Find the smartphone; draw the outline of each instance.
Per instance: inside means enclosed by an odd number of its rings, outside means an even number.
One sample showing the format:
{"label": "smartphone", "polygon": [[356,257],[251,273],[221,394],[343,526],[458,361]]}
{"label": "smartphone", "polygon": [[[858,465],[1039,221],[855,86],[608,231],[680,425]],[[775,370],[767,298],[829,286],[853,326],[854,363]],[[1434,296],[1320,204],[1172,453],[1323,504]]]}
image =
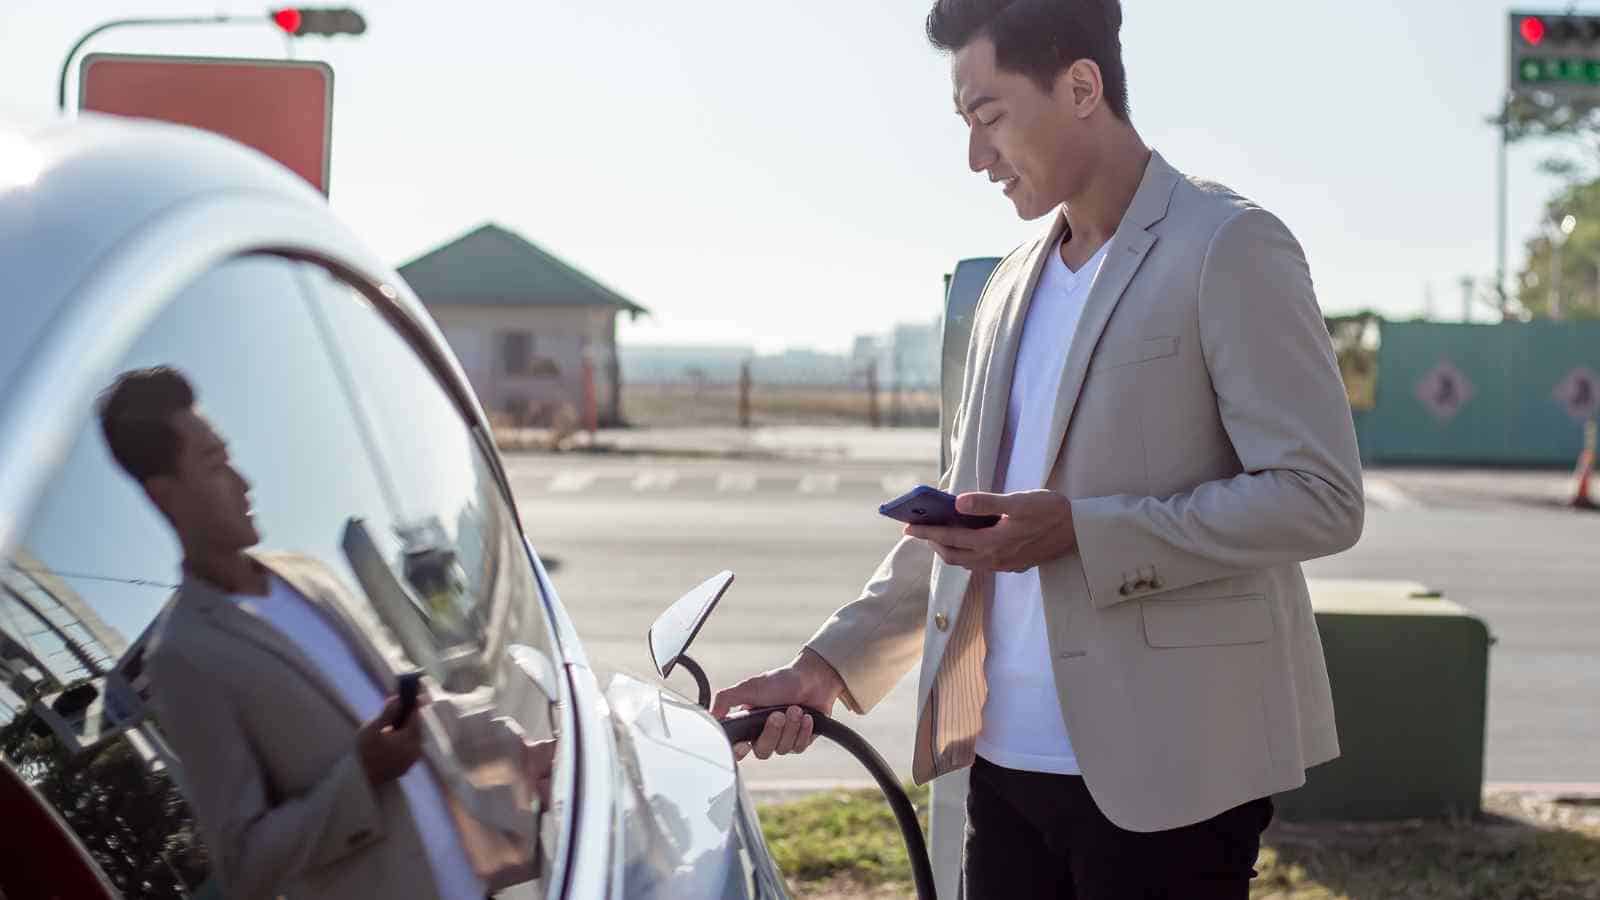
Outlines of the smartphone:
{"label": "smartphone", "polygon": [[959,513],[956,509],[955,496],[927,485],[920,485],[906,494],[880,506],[879,512],[886,517],[910,524],[978,529],[991,527],[999,523],[1001,517],[996,515],[982,516]]}
{"label": "smartphone", "polygon": [[403,728],[416,707],[420,688],[420,681],[424,672],[418,671],[398,675],[398,694],[400,702],[400,707],[392,726],[397,729]]}

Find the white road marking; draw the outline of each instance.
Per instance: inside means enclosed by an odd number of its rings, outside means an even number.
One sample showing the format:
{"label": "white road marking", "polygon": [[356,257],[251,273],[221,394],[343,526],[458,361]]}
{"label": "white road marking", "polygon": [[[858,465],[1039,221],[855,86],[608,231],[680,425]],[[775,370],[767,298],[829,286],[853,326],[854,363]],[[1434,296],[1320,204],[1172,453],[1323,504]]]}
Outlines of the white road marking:
{"label": "white road marking", "polygon": [[798,485],[798,492],[806,494],[818,494],[833,493],[837,490],[840,479],[838,474],[827,473],[829,474],[812,474],[802,477]]}
{"label": "white road marking", "polygon": [[1367,500],[1383,510],[1392,511],[1414,509],[1420,507],[1418,503],[1391,481],[1368,476],[1364,480],[1364,492]]}
{"label": "white road marking", "polygon": [[732,472],[719,475],[716,485],[717,492],[738,493],[746,493],[754,490],[757,482],[757,477],[754,473],[746,472]]}
{"label": "white road marking", "polygon": [[550,482],[548,488],[551,492],[564,493],[573,493],[587,489],[596,479],[595,473],[566,471],[557,474]]}
{"label": "white road marking", "polygon": [[679,473],[671,470],[646,470],[635,477],[632,483],[633,490],[638,492],[657,491],[664,491],[669,489],[678,481]]}

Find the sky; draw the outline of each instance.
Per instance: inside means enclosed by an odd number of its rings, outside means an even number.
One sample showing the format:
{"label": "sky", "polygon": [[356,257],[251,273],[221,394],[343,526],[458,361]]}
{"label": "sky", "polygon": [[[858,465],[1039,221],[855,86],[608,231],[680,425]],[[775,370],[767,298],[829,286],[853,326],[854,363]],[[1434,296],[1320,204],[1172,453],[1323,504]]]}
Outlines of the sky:
{"label": "sky", "polygon": [[[928,46],[922,31],[929,0],[661,4],[642,0],[453,0],[449,2],[359,2],[370,29],[358,38],[296,40],[295,57],[328,61],[336,71],[331,201],[334,212],[395,266],[491,220],[518,232],[650,309],[652,315],[620,327],[623,344],[752,344],[767,352],[793,347],[845,350],[855,336],[939,315],[943,275],[961,258],[1004,254],[1043,226],[1019,221],[996,185],[967,170],[965,128],[953,112],[948,59]],[[1283,218],[1305,246],[1324,310],[1373,309],[1398,318],[1422,314],[1430,291],[1437,317],[1461,317],[1461,276],[1490,278],[1494,272],[1497,132],[1485,123],[1505,88],[1507,7],[1487,0],[1230,0],[1125,0],[1123,38],[1135,127],[1179,170],[1230,186]],[[62,58],[79,35],[103,20],[132,15],[261,14],[261,25],[116,30],[93,40],[88,51],[283,57],[287,47],[259,6],[166,0],[8,0],[0,5],[0,112],[50,114]],[[1511,273],[1558,183],[1536,169],[1554,147],[1532,143],[1511,148],[1509,189]]]}

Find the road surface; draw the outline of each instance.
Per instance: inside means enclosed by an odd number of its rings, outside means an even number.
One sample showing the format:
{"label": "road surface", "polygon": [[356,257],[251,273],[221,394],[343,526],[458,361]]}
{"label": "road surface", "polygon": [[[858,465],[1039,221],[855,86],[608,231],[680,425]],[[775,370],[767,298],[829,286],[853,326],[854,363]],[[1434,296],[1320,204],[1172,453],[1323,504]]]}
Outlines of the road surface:
{"label": "road surface", "polygon": [[[645,673],[651,668],[644,636],[655,615],[688,588],[726,567],[738,573],[735,585],[700,637],[694,652],[717,687],[786,661],[835,607],[853,598],[900,530],[876,514],[877,504],[934,475],[932,466],[892,462],[684,459],[570,454],[508,456],[509,471],[528,531],[542,555],[560,563],[553,577],[594,661]],[[1486,618],[1498,643],[1492,648],[1486,779],[1496,783],[1600,783],[1600,581],[1594,553],[1600,545],[1600,515],[1577,513],[1558,506],[1568,481],[1559,473],[1381,470],[1367,473],[1368,519],[1363,541],[1349,552],[1307,565],[1309,576],[1404,579],[1422,582]],[[798,788],[864,781],[852,759],[829,747],[798,758],[746,763],[746,778],[757,788]],[[865,719],[842,713],[903,774],[909,773],[914,673]],[[672,685],[692,696],[689,679],[675,673]]]}

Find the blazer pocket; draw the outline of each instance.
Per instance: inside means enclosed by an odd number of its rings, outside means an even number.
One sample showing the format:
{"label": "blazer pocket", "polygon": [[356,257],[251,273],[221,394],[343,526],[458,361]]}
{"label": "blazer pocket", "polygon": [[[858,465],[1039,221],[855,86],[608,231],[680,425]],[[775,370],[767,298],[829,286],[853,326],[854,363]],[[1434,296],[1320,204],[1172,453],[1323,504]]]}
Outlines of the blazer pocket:
{"label": "blazer pocket", "polygon": [[1273,634],[1273,621],[1264,594],[1185,600],[1150,599],[1140,603],[1146,641],[1149,646],[1156,648],[1239,645],[1266,642]]}
{"label": "blazer pocket", "polygon": [[1177,355],[1180,340],[1176,337],[1157,337],[1142,340],[1097,347],[1091,359],[1090,372],[1126,366]]}

